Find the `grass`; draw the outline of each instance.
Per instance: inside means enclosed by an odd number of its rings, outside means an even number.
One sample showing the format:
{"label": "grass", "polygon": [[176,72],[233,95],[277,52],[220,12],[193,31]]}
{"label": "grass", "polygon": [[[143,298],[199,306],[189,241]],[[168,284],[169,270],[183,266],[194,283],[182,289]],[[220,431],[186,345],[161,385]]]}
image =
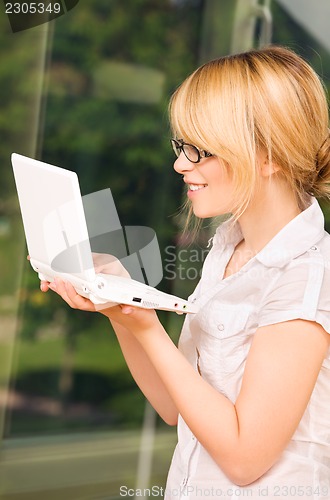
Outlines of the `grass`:
{"label": "grass", "polygon": [[[111,333],[110,331],[105,334],[99,334],[93,331],[87,331],[77,336],[76,347],[73,357],[73,369],[91,372],[95,372],[106,375],[115,373],[125,365],[118,343],[110,338]],[[31,340],[20,340],[16,354],[15,369],[15,378],[31,371],[36,371],[44,369],[60,369],[66,348],[64,337],[60,336],[56,338],[46,338]],[[5,342],[0,342],[0,380],[4,380],[6,376],[4,369],[11,351],[10,343]]]}

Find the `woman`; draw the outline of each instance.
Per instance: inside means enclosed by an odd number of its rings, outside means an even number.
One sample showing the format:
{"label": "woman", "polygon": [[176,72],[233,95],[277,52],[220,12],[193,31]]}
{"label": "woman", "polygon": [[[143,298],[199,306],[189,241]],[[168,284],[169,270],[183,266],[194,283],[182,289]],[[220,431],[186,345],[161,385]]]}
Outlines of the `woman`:
{"label": "woman", "polygon": [[[330,144],[327,103],[321,83],[309,65],[288,49],[276,46],[211,61],[195,71],[176,91],[171,101],[171,121],[175,137],[172,143],[178,157],[174,167],[188,187],[187,193],[193,213],[200,219],[231,213],[230,218],[217,229],[212,248],[205,261],[201,280],[191,298],[200,305],[199,312],[186,318],[178,349],[173,343],[158,320],[155,312],[126,306],[117,306],[102,311],[112,322],[129,368],[143,392],[164,420],[173,426],[178,422],[179,438],[170,469],[165,498],[190,498],[244,496],[251,498],[330,498],[330,273],[329,269],[330,237],[324,230],[324,219],[315,196],[328,197],[330,192]],[[71,307],[95,311],[95,305],[79,296],[69,284],[56,279],[56,286],[42,282],[41,290],[55,289]]]}

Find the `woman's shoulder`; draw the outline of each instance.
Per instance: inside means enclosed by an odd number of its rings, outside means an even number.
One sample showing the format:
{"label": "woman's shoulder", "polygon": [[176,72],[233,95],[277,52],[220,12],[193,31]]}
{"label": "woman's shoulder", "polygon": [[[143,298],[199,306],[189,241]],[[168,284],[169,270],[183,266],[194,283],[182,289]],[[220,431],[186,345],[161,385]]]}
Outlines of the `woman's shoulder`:
{"label": "woman's shoulder", "polygon": [[261,324],[267,324],[280,320],[285,321],[299,318],[317,322],[323,325],[326,330],[330,333],[330,240],[330,235],[325,232],[323,237],[306,251],[289,262],[281,271],[270,285],[267,290],[261,303],[260,308]]}
{"label": "woman's shoulder", "polygon": [[310,247],[308,251],[303,254],[292,261],[288,267],[293,269],[296,268],[296,274],[298,270],[301,278],[303,277],[307,285],[308,283],[315,288],[319,285],[320,293],[326,293],[328,296],[330,289],[330,234],[325,231],[323,237],[316,243]]}
{"label": "woman's shoulder", "polygon": [[292,269],[298,268],[300,273],[301,273],[307,277],[311,272],[311,268],[318,267],[326,269],[330,269],[330,234],[324,231],[322,238],[314,244],[306,251],[297,256],[289,262],[283,271],[284,279],[288,271]]}
{"label": "woman's shoulder", "polygon": [[320,252],[325,262],[329,265],[330,261],[330,234],[324,230],[324,234],[321,240],[315,244],[315,246]]}

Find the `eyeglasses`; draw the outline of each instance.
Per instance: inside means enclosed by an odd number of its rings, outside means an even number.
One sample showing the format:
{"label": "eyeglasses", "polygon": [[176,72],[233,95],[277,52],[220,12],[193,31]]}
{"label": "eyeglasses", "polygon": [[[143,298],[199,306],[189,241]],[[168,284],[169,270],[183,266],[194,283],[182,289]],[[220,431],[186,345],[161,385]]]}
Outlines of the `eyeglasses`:
{"label": "eyeglasses", "polygon": [[185,156],[190,162],[195,163],[199,163],[203,157],[204,158],[213,156],[212,154],[193,145],[186,143],[181,139],[171,139],[171,143],[174,151],[178,158],[182,151]]}

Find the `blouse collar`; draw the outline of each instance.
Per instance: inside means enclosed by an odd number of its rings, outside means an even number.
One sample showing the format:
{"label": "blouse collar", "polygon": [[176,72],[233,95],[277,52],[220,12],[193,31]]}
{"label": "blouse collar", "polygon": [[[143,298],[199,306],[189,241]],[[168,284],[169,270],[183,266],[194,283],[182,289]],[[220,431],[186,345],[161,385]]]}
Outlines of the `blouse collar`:
{"label": "blouse collar", "polygon": [[[280,230],[255,257],[266,267],[282,267],[295,258],[304,253],[316,244],[324,236],[324,217],[322,211],[316,198],[311,197],[311,204]],[[242,240],[243,236],[238,222],[228,220],[219,226],[213,239],[213,246],[218,247],[226,245],[231,245],[235,246]]]}

